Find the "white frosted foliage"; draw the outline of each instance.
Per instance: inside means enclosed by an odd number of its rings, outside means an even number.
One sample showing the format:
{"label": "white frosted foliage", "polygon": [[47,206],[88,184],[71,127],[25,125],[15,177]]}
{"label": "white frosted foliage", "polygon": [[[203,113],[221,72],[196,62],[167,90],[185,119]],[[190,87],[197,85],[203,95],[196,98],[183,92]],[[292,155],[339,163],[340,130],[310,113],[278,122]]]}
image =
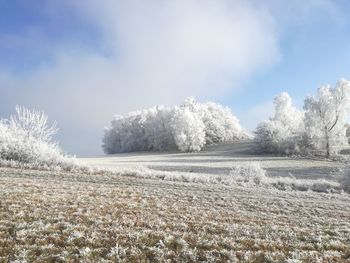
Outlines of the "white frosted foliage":
{"label": "white frosted foliage", "polygon": [[303,130],[303,113],[295,108],[292,104],[292,100],[288,93],[284,92],[277,96],[274,101],[275,109],[275,115],[268,120],[258,124],[255,134],[256,134],[255,139],[257,150],[264,153],[294,153],[299,151],[298,142],[299,138]]}
{"label": "white frosted foliage", "polygon": [[200,151],[205,144],[205,126],[204,124],[196,113],[191,112],[189,108],[184,107],[182,108],[176,108],[174,114],[172,121],[172,126],[174,139],[177,146],[180,151]]}
{"label": "white frosted foliage", "polygon": [[268,153],[280,153],[287,154],[292,153],[314,155],[320,155],[328,157],[336,154],[341,150],[348,146],[348,140],[346,136],[347,125],[347,121],[350,109],[350,83],[344,79],[340,79],[333,89],[330,85],[326,85],[319,88],[315,96],[308,96],[304,101],[304,113],[293,107],[291,98],[287,93],[283,93],[275,98],[275,115],[268,120],[261,123],[257,126],[255,140],[258,151]]}
{"label": "white frosted foliage", "polygon": [[347,145],[346,128],[346,123],[350,108],[350,83],[344,79],[340,79],[337,83],[335,87],[333,88],[328,85],[319,88],[316,96],[306,98],[304,106],[305,111],[305,138],[310,146],[311,150],[323,155],[329,156],[336,153]]}
{"label": "white frosted foliage", "polygon": [[48,117],[42,111],[30,110],[24,107],[16,106],[16,115],[12,115],[9,120],[5,119],[0,119],[0,160],[2,163],[9,162],[13,162],[19,165],[25,164],[33,168],[56,167],[59,169],[63,169],[68,170],[75,166],[75,159],[65,155],[53,138],[57,131],[56,124],[50,125],[48,123]]}
{"label": "white frosted foliage", "polygon": [[248,136],[239,124],[239,120],[234,116],[229,108],[211,102],[203,103],[196,102],[194,98],[187,98],[181,106],[170,107],[158,106],[152,108],[131,113],[124,117],[117,116],[111,123],[111,127],[107,128],[103,139],[103,150],[108,154],[123,152],[140,151],[164,151],[177,149],[181,151],[199,151],[206,145],[223,142],[238,140],[248,138]]}

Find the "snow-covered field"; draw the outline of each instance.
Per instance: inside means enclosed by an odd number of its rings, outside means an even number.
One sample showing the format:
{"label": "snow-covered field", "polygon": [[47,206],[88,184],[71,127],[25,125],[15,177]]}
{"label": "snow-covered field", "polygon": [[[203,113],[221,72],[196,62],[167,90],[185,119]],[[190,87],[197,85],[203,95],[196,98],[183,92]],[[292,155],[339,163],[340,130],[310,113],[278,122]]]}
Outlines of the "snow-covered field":
{"label": "snow-covered field", "polygon": [[253,162],[259,162],[263,168],[267,170],[270,176],[293,176],[300,179],[317,179],[333,177],[338,175],[338,170],[344,167],[344,163],[323,160],[300,158],[278,157],[271,155],[260,155],[254,154],[253,145],[252,141],[244,141],[230,144],[226,144],[211,146],[198,153],[181,153],[177,152],[171,153],[154,153],[150,152],[140,153],[131,153],[111,155],[106,157],[84,158],[82,160],[87,163],[94,166],[114,168],[128,168],[138,166],[148,167],[155,170],[161,171],[186,172],[206,174],[225,175],[229,174],[232,166],[236,165],[247,164]]}
{"label": "snow-covered field", "polygon": [[[341,192],[328,193],[309,191],[282,191],[272,187],[247,183],[227,184],[198,183],[144,178],[114,174],[91,175],[56,172],[21,170],[0,168],[0,262],[110,262],[208,262],[350,262],[350,194]],[[243,142],[230,145],[213,146],[200,153],[151,153],[123,154],[106,157],[84,158],[84,162],[101,167],[132,169],[135,165],[176,174],[181,173],[197,176],[229,176],[232,166],[258,161],[267,172],[268,177],[294,177],[298,179],[317,180],[323,178],[335,182],[344,163],[328,161],[253,155],[251,142]]]}

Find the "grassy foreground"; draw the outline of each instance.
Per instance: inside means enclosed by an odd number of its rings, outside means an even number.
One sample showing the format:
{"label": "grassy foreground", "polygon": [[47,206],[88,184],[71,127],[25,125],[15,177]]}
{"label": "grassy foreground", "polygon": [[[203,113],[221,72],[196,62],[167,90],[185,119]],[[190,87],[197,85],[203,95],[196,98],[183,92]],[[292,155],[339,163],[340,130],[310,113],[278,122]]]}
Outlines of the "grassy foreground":
{"label": "grassy foreground", "polygon": [[273,189],[187,183],[113,176],[84,175],[10,169],[0,168],[0,262],[197,262],[201,261],[212,262],[350,262],[350,196],[346,194],[327,194],[308,192],[277,191]]}

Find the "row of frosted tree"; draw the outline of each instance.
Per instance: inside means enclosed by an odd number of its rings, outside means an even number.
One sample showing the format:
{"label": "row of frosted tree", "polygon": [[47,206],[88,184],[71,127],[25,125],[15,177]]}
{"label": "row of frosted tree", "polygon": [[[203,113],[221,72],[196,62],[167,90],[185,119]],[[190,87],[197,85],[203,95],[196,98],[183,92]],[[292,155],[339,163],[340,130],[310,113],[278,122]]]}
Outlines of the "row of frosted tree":
{"label": "row of frosted tree", "polygon": [[116,116],[111,123],[111,127],[106,129],[103,141],[103,149],[106,154],[136,151],[167,151],[171,150],[190,151],[199,151],[206,145],[244,139],[248,138],[248,134],[241,127],[238,120],[232,113],[230,109],[214,103],[213,102],[201,103],[196,102],[193,98],[187,98],[181,106],[170,107],[158,106],[152,108],[130,113],[126,116]]}
{"label": "row of frosted tree", "polygon": [[255,132],[255,142],[257,151],[261,153],[295,154],[310,155],[320,155],[328,157],[337,153],[348,146],[347,130],[348,126],[347,123],[349,115],[350,105],[350,84],[346,79],[341,79],[336,84],[334,88],[328,85],[320,87],[315,96],[308,96],[304,101],[303,112],[292,105],[292,98],[286,93],[282,93],[274,99],[275,113],[269,120],[261,122],[258,126]]}
{"label": "row of frosted tree", "polygon": [[[242,140],[250,138],[230,109],[212,102],[200,103],[189,97],[181,106],[167,107],[159,106],[144,110],[131,113],[126,116],[117,116],[106,130],[103,140],[103,148],[106,154],[137,151],[169,151],[173,150],[188,151],[200,151],[206,145]],[[316,95],[307,97],[304,101],[303,110],[298,110],[292,103],[291,97],[286,93],[279,94],[274,100],[275,110],[274,116],[260,123],[255,130],[254,140],[257,152],[277,154],[318,155],[329,157],[349,146],[347,134],[350,135],[350,130],[347,123],[350,109],[350,83],[342,78],[336,83],[335,87],[325,86],[318,89]],[[20,107],[16,107],[17,114],[8,119],[0,119],[0,161],[14,161],[33,164],[41,167],[54,165],[71,169],[74,165],[74,160],[65,155],[53,139],[53,135],[58,131],[55,126],[48,125],[47,116],[41,112]]]}
{"label": "row of frosted tree", "polygon": [[[192,98],[188,98],[182,105],[173,107],[158,106],[140,111],[130,113],[126,116],[116,116],[112,122],[111,127],[106,128],[103,140],[103,151],[108,154],[137,151],[167,151],[171,150],[190,151],[200,151],[204,146],[213,144],[246,139],[250,137],[240,125],[239,121],[228,108],[212,102],[202,103],[197,102]],[[274,115],[267,120],[259,123],[255,131],[254,139],[256,151],[260,153],[285,154],[316,155],[331,156],[348,146],[347,129],[347,124],[350,107],[350,85],[348,81],[340,79],[334,88],[328,85],[320,87],[315,96],[309,96],[305,99],[303,111],[293,106],[291,97],[285,92],[277,96],[274,101],[275,109]]]}

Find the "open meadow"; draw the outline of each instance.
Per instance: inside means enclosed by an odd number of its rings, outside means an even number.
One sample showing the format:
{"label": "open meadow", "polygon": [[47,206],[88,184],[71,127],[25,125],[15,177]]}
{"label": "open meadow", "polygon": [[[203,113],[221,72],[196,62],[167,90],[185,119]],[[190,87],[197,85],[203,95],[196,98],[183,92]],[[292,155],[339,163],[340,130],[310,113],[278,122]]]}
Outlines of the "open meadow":
{"label": "open meadow", "polygon": [[[215,262],[350,262],[350,195],[343,191],[281,190],[272,185],[245,183],[228,184],[196,182],[189,180],[164,180],[114,174],[96,175],[0,168],[0,262]],[[335,179],[343,164],[337,162],[252,155],[249,141],[233,145],[214,146],[200,153],[157,153],[124,154],[101,158],[85,158],[84,161],[97,166],[123,166],[142,165],[159,171],[182,172],[189,174],[208,176],[219,174],[229,176],[230,168],[236,162],[260,161],[262,167],[266,169],[268,177],[289,176],[311,179],[322,178]]]}

